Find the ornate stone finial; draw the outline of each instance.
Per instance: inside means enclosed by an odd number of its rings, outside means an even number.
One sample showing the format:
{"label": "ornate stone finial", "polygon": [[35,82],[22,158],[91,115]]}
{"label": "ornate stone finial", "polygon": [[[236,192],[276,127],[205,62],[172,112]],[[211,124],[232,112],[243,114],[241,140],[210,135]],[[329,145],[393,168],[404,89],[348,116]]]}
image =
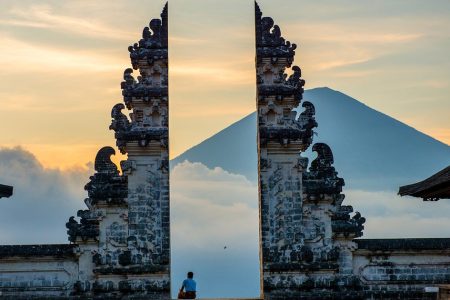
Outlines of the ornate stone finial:
{"label": "ornate stone finial", "polygon": [[274,24],[273,18],[267,17],[262,17],[262,13],[256,1],[255,3],[255,26],[256,38],[257,56],[264,57],[264,56],[279,57],[284,57],[288,59],[288,67],[292,63],[295,53],[296,45],[289,42],[284,39],[281,35],[281,31],[279,26]]}
{"label": "ornate stone finial", "polygon": [[351,219],[349,214],[354,210],[351,206],[341,206],[335,214],[332,219],[332,231],[335,236],[337,235],[354,238],[363,236],[363,232],[364,228],[363,224],[367,221],[358,211]]}
{"label": "ornate stone finial", "polygon": [[95,159],[95,170],[99,173],[103,173],[118,174],[118,170],[116,165],[112,162],[110,157],[116,153],[114,149],[110,146],[106,146],[106,147],[101,148],[98,152]]}
{"label": "ornate stone finial", "polygon": [[314,143],[312,150],[318,154],[317,158],[313,161],[312,161],[310,169],[311,172],[316,171],[324,171],[333,168],[332,165],[334,162],[334,160],[332,152],[330,148],[327,144],[323,143],[316,143],[315,145]]}
{"label": "ornate stone finial", "polygon": [[149,26],[143,29],[142,38],[139,42],[133,45],[128,47],[129,52],[132,63],[134,69],[138,69],[140,59],[146,59],[150,61],[155,60],[153,59],[167,58],[168,38],[168,4],[167,2],[161,14],[161,19],[153,19],[149,22]]}
{"label": "ornate stone finial", "polygon": [[124,74],[123,77],[124,81],[122,82],[121,83],[121,89],[124,90],[128,90],[133,89],[137,82],[133,76],[132,77],[133,70],[132,68],[128,68],[124,70]]}
{"label": "ornate stone finial", "polygon": [[74,216],[71,216],[66,224],[68,239],[70,242],[75,243],[78,237],[85,241],[89,239],[97,240],[99,233],[98,222],[97,220],[87,219],[82,218],[80,224],[76,221]]}
{"label": "ornate stone finial", "polygon": [[304,81],[301,77],[302,75],[301,70],[299,66],[294,66],[292,67],[293,75],[292,73],[287,81],[287,84],[293,87],[298,88],[302,88],[303,90],[303,86],[305,85],[305,79]]}
{"label": "ornate stone finial", "polygon": [[345,183],[343,179],[337,176],[337,173],[333,165],[334,161],[333,154],[329,146],[324,143],[317,143],[313,145],[312,150],[317,153],[317,158],[312,161],[309,171],[304,174],[303,182],[305,192],[310,198],[325,194],[331,195],[335,195],[336,199],[340,199],[340,194]]}
{"label": "ornate stone finial", "polygon": [[107,146],[100,149],[97,154],[95,161],[95,166],[96,174],[90,177],[90,182],[85,185],[85,189],[88,193],[89,198],[86,199],[88,206],[94,205],[100,201],[116,205],[124,205],[128,193],[127,184],[127,176],[121,176],[118,171],[117,166],[112,162],[110,157],[115,154],[115,150],[111,147]]}
{"label": "ornate stone finial", "polygon": [[305,101],[302,105],[302,107],[306,109],[302,112],[301,112],[297,121],[297,123],[304,133],[303,142],[305,146],[304,148],[307,147],[312,143],[314,131],[312,130],[318,126],[318,125],[315,119],[315,109],[314,105],[310,102],[309,101]]}
{"label": "ornate stone finial", "polygon": [[130,122],[126,116],[126,115],[122,113],[122,110],[125,109],[125,105],[121,103],[115,105],[112,109],[111,114],[112,119],[113,119],[111,124],[109,127],[110,130],[114,130],[115,132],[122,131],[126,131],[130,129]]}
{"label": "ornate stone finial", "polygon": [[303,101],[302,107],[306,109],[300,114],[300,118],[306,118],[310,119],[314,117],[315,115],[315,107],[311,102],[307,101],[305,101],[304,103]]}

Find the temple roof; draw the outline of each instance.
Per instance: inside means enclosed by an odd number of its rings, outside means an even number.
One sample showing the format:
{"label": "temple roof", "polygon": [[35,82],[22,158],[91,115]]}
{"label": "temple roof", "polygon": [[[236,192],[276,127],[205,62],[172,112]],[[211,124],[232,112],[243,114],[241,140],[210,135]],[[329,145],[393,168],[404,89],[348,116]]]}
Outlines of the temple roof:
{"label": "temple roof", "polygon": [[0,198],[5,197],[10,197],[13,193],[13,188],[12,186],[4,185],[0,184]]}
{"label": "temple roof", "polygon": [[41,244],[39,245],[0,245],[0,259],[11,257],[43,257],[47,256],[60,257],[75,257],[74,249],[78,246],[73,244]]}
{"label": "temple roof", "polygon": [[406,250],[412,251],[423,250],[441,250],[450,248],[450,238],[405,238],[403,239],[357,239],[353,240],[358,244],[358,250],[383,251]]}
{"label": "temple roof", "polygon": [[446,168],[426,179],[420,182],[400,187],[398,194],[402,196],[408,195],[411,196],[423,198],[424,201],[436,201],[440,199],[450,199],[450,166]]}

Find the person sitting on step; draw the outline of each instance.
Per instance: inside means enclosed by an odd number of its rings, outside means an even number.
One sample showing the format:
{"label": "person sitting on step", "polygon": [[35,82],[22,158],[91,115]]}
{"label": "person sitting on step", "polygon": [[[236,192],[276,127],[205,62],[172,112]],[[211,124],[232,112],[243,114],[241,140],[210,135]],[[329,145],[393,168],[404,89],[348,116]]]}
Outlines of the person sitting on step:
{"label": "person sitting on step", "polygon": [[[193,272],[188,272],[187,275],[187,279],[184,280],[182,286],[180,290],[179,297],[179,299],[196,299],[196,282],[193,278],[194,275]],[[180,298],[181,294],[183,298]]]}

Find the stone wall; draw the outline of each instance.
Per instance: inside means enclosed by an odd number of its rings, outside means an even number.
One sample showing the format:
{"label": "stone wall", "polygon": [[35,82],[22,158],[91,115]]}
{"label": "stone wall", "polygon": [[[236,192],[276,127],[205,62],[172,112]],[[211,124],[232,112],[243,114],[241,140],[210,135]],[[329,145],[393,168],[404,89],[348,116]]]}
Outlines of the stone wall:
{"label": "stone wall", "polygon": [[74,250],[76,246],[68,245],[13,245],[9,246],[0,246],[0,297],[15,299],[20,296],[26,298],[37,296],[56,297],[66,297],[70,295],[77,280],[79,271],[78,264],[78,258]]}
{"label": "stone wall", "polygon": [[428,297],[435,299],[436,294],[430,293],[425,293],[425,287],[436,286],[450,283],[450,239],[391,239],[355,240],[359,248],[353,254],[353,273],[361,279],[361,285],[365,295],[376,298],[390,299],[424,299]]}

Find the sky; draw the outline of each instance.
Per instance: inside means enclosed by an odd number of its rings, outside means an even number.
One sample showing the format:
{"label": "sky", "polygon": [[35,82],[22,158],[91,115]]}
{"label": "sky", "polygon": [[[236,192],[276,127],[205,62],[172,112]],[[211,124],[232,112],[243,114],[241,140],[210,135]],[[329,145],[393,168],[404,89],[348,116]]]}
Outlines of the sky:
{"label": "sky", "polygon": [[[142,30],[152,18],[159,16],[164,1],[27,1],[2,0],[0,14],[0,66],[3,70],[0,81],[2,136],[0,145],[10,147],[19,145],[33,152],[44,166],[58,168],[83,167],[95,157],[96,150],[105,145],[114,145],[113,133],[108,130],[111,106],[122,101],[120,83],[124,69],[130,66],[127,47],[140,39]],[[450,58],[450,2],[437,0],[431,5],[422,1],[349,1],[328,0],[317,2],[292,0],[278,1],[261,0],[260,5],[264,13],[273,17],[281,27],[283,36],[299,45],[295,62],[302,67],[307,88],[327,86],[345,93],[364,103],[448,144],[450,140],[449,96]],[[255,107],[253,1],[175,0],[170,2],[169,17],[170,55],[170,149],[172,158],[253,111]]]}
{"label": "sky", "polygon": [[[152,18],[158,17],[165,2],[152,0],[81,1],[24,1],[0,0],[0,86],[2,131],[0,143],[0,183],[15,185],[14,197],[0,200],[0,243],[67,243],[64,223],[79,209],[84,209],[84,185],[93,171],[92,162],[98,149],[116,143],[109,129],[111,106],[122,101],[120,86],[124,69],[130,66],[127,47],[140,39],[142,30]],[[286,39],[299,44],[295,62],[302,67],[307,88],[326,86],[345,93],[380,111],[450,145],[450,103],[447,98],[450,93],[450,1],[437,0],[430,3],[414,0],[368,0],[280,1],[260,0],[260,5],[264,15],[272,16]],[[172,0],[169,7],[170,99],[170,149],[172,158],[255,110],[254,31],[253,2],[240,0]],[[258,224],[256,184],[239,174],[233,174],[219,168],[209,169],[202,164],[186,162],[175,167],[171,174],[173,283],[180,282],[186,269],[196,268],[202,297],[221,296],[254,296],[259,294],[257,248],[257,228]],[[367,217],[365,237],[448,237],[448,202],[439,201],[439,211],[421,203],[412,206],[404,197],[392,202],[393,192],[354,190],[347,186],[345,199]],[[186,232],[195,233],[186,240]]]}

